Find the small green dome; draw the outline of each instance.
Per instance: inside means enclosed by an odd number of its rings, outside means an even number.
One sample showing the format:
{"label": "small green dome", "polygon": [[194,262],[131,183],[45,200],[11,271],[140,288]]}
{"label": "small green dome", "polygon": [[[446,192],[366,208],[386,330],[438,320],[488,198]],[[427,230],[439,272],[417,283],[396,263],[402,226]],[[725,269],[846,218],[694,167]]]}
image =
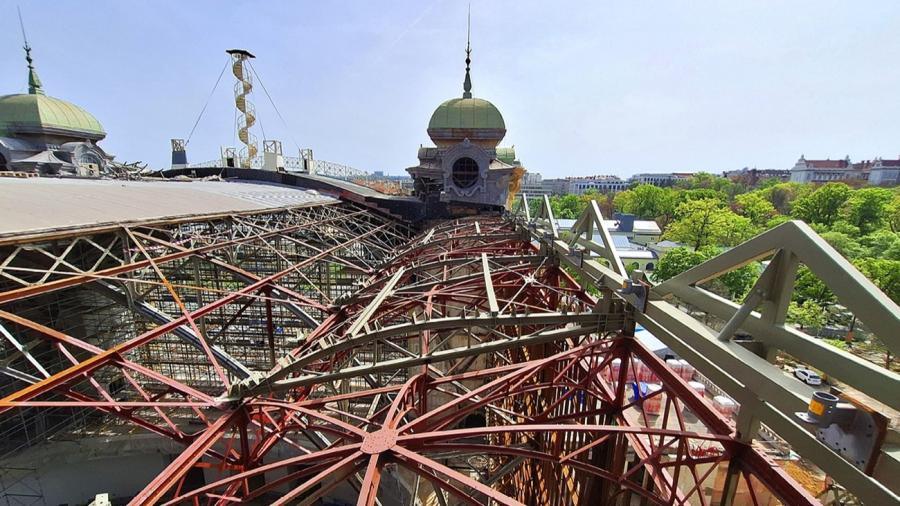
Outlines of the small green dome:
{"label": "small green dome", "polygon": [[98,120],[92,115],[83,109],[66,101],[41,94],[17,94],[0,96],[0,133],[12,134],[19,133],[47,133],[68,134],[98,140],[104,138],[106,134]]}
{"label": "small green dome", "polygon": [[494,129],[505,130],[505,124],[501,113],[493,104],[486,100],[475,98],[455,98],[446,101],[437,107],[432,116],[428,126],[428,130],[441,129]]}

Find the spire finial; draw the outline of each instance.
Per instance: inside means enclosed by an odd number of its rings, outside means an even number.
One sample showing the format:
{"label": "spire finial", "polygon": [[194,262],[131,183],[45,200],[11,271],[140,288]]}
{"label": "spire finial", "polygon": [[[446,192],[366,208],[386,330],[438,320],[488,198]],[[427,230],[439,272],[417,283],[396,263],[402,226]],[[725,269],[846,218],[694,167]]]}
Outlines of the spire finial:
{"label": "spire finial", "polygon": [[470,58],[471,50],[470,43],[471,21],[471,5],[469,3],[467,21],[467,31],[466,64],[466,72],[464,82],[464,89],[463,98],[472,98],[471,88],[470,67],[471,60]]}
{"label": "spire finial", "polygon": [[44,94],[42,88],[42,84],[33,65],[33,60],[31,56],[31,48],[28,42],[22,17],[20,8],[17,5],[17,10],[24,42],[24,49],[26,53],[26,59],[29,72],[28,82],[29,84],[29,94]]}

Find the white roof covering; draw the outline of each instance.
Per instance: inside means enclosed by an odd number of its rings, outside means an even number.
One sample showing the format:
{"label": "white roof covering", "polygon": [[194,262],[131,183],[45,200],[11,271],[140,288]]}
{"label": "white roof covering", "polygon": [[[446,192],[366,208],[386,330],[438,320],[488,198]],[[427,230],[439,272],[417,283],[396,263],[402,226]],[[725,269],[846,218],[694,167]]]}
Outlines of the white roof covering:
{"label": "white roof covering", "polygon": [[177,182],[173,181],[138,181],[38,178],[14,178],[0,177],[0,236],[18,235],[27,233],[193,216],[262,210],[321,203],[333,203],[337,200],[308,190],[290,187],[242,182],[206,181]]}
{"label": "white roof covering", "polygon": [[657,258],[655,252],[647,250],[621,250],[617,249],[618,254],[621,259],[639,260],[642,259],[653,259]]}
{"label": "white roof covering", "polygon": [[[638,234],[657,235],[661,234],[661,230],[656,222],[652,220],[635,220],[633,226],[633,233]],[[603,220],[606,228],[611,232],[618,232],[619,222],[618,220]]]}
{"label": "white roof covering", "polygon": [[[652,220],[634,220],[633,232],[636,234],[655,235],[660,235],[661,231],[657,223]],[[577,220],[573,219],[557,219],[557,225],[559,230],[570,230]],[[604,220],[604,225],[609,232],[618,232],[618,226],[619,222],[616,220]]]}

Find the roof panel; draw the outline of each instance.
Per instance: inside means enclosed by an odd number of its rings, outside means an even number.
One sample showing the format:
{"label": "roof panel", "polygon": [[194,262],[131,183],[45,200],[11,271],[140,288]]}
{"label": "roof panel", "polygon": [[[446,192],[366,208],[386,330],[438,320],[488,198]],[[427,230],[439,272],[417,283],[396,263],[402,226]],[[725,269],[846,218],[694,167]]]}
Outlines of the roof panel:
{"label": "roof panel", "polygon": [[0,236],[6,236],[114,224],[143,222],[162,219],[271,209],[308,204],[336,203],[336,199],[307,190],[270,185],[248,183],[201,181],[188,182],[160,181],[147,182],[133,181],[36,178],[0,178]]}

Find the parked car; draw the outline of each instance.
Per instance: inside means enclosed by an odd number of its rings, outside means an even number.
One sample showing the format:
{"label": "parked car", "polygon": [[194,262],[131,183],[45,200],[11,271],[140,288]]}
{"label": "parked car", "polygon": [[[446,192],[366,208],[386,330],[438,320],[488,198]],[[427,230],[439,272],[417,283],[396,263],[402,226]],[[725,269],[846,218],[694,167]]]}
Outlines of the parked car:
{"label": "parked car", "polygon": [[803,368],[796,368],[793,375],[808,385],[813,386],[818,386],[822,384],[822,378],[818,374],[813,371],[809,369]]}

